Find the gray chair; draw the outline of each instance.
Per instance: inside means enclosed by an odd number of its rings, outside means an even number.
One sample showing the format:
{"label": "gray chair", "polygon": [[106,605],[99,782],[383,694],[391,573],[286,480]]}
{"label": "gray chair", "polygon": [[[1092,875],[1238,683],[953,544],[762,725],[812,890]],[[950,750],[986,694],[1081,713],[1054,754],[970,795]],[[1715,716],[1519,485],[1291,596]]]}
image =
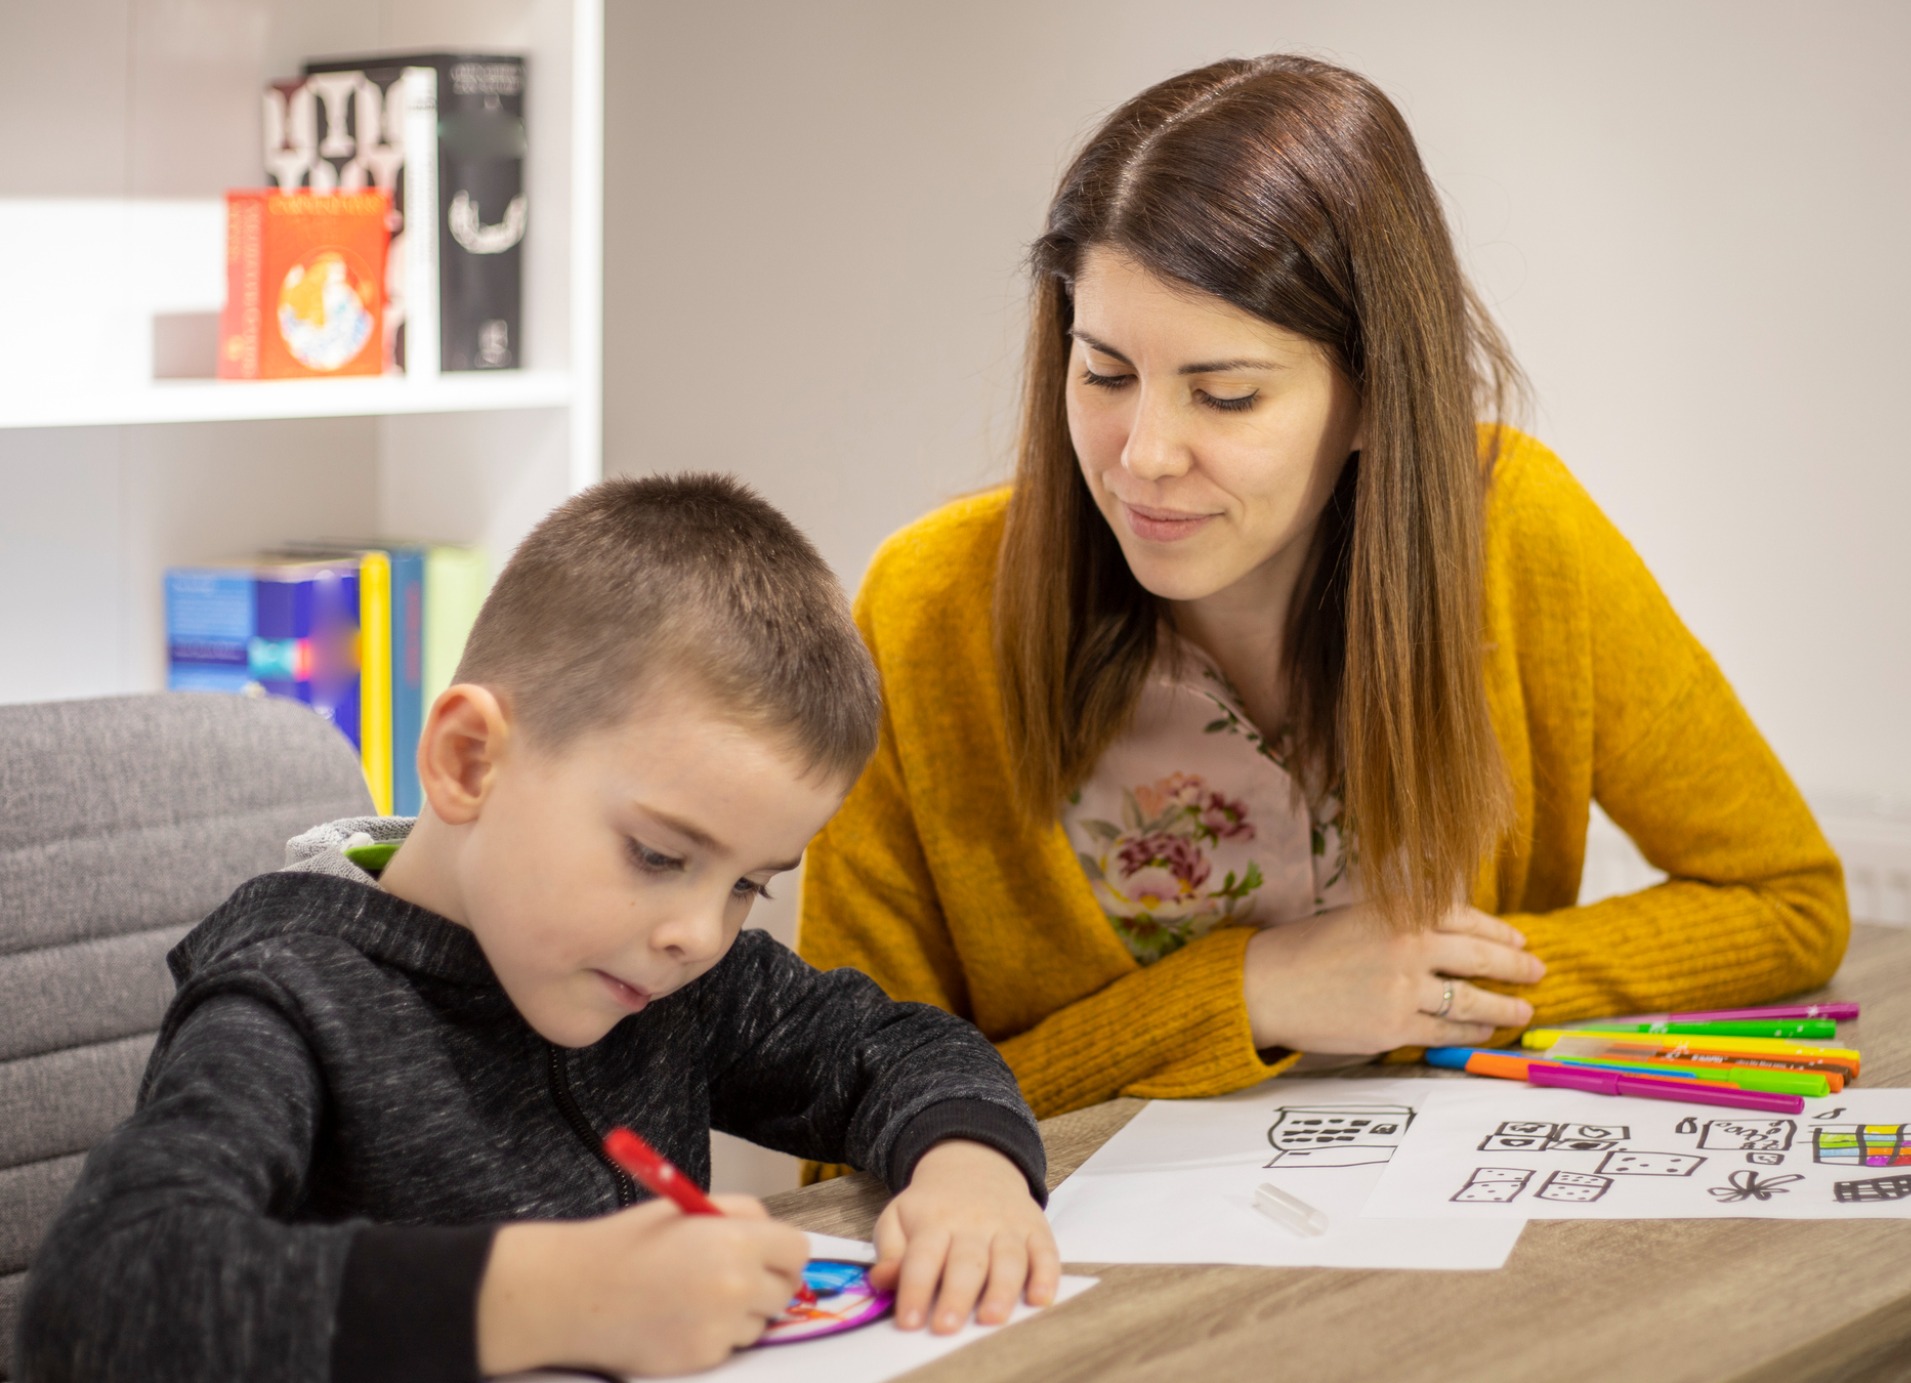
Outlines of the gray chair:
{"label": "gray chair", "polygon": [[172,945],[243,880],[282,865],[285,841],[316,823],[372,810],[356,756],[341,736],[307,708],[285,700],[185,694],[163,694],[0,707],[0,1378],[8,1368],[25,1269],[89,1149],[129,1113],[159,1022],[174,989],[163,958]]}

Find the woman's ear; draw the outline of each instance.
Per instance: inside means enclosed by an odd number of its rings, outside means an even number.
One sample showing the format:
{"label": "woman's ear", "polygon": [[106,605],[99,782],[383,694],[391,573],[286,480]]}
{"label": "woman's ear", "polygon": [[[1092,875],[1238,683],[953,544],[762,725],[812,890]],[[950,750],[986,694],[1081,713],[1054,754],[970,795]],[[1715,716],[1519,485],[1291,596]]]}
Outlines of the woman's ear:
{"label": "woman's ear", "polygon": [[436,817],[448,825],[464,825],[478,818],[511,735],[510,716],[497,695],[482,685],[460,683],[441,693],[429,710],[419,743],[418,768],[422,791]]}

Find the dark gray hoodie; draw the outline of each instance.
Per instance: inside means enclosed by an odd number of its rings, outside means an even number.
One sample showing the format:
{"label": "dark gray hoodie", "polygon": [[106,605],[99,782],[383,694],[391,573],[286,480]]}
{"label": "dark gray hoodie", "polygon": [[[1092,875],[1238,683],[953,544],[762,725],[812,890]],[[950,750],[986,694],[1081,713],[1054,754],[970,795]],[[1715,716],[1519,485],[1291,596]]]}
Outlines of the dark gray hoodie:
{"label": "dark gray hoodie", "polygon": [[177,984],[132,1117],[95,1150],[29,1272],[16,1341],[16,1377],[26,1380],[474,1379],[476,1295],[495,1226],[514,1219],[600,1216],[646,1196],[599,1149],[611,1126],[632,1126],[699,1183],[708,1184],[711,1127],[799,1156],[862,1166],[900,1188],[920,1154],[945,1137],[975,1138],[1010,1155],[1042,1196],[1043,1146],[1011,1073],[972,1026],[934,1007],[893,1002],[858,971],[817,972],[762,931],[745,931],[719,965],[580,1050],[548,1044],[518,1016],[469,931],[382,891],[336,849],[350,832],[401,835],[398,822],[343,822],[294,844],[295,868],[249,881],[182,941],[169,958]]}

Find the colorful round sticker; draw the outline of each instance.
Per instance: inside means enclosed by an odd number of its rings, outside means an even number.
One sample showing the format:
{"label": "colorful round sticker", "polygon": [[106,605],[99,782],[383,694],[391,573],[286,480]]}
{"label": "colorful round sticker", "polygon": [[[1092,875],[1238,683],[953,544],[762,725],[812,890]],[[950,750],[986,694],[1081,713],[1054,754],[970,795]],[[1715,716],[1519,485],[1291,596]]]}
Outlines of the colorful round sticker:
{"label": "colorful round sticker", "polygon": [[780,1317],[770,1323],[757,1345],[783,1344],[824,1337],[861,1327],[887,1316],[893,1307],[894,1293],[873,1288],[867,1280],[871,1265],[840,1260],[811,1259],[804,1269],[804,1284],[814,1295],[814,1300],[793,1299]]}

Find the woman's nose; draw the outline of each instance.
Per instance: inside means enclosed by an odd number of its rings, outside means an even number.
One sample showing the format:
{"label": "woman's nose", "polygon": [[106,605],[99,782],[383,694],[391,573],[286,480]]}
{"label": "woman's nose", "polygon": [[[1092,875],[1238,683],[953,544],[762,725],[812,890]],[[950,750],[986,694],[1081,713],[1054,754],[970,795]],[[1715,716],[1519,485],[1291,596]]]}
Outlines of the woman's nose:
{"label": "woman's nose", "polygon": [[1152,481],[1184,474],[1193,459],[1177,426],[1171,401],[1162,391],[1141,389],[1139,393],[1129,433],[1122,452],[1122,467],[1139,480]]}

